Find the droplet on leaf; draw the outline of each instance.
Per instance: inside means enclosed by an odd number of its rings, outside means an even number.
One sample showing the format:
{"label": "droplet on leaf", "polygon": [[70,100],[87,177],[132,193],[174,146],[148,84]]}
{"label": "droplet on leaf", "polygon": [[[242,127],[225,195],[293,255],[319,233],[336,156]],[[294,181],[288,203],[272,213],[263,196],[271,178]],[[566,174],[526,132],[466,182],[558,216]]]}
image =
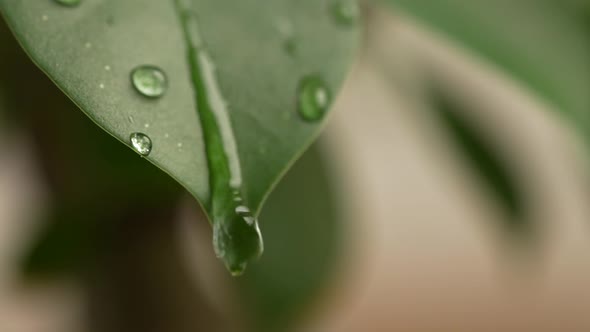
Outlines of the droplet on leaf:
{"label": "droplet on leaf", "polygon": [[158,67],[150,65],[143,65],[136,68],[132,71],[131,78],[134,87],[138,92],[147,97],[154,98],[162,97],[168,88],[168,82],[165,73]]}
{"label": "droplet on leaf", "polygon": [[133,147],[140,155],[144,156],[148,156],[150,153],[152,149],[152,142],[150,138],[146,135],[142,133],[133,133],[130,137],[131,143]]}
{"label": "droplet on leaf", "polygon": [[329,108],[331,103],[331,93],[326,83],[318,76],[313,75],[305,78],[299,83],[298,98],[298,111],[300,115],[304,120],[312,122],[322,119]]}

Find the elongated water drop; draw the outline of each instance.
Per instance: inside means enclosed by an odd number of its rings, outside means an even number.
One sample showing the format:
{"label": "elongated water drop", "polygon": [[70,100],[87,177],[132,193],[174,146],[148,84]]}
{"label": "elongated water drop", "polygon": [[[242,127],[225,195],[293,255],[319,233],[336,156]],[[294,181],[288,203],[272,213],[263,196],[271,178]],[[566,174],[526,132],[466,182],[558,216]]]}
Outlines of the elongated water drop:
{"label": "elongated water drop", "polygon": [[72,7],[75,6],[79,5],[81,2],[81,0],[53,0],[56,2],[61,5],[66,6]]}
{"label": "elongated water drop", "polygon": [[358,6],[356,2],[352,0],[339,0],[334,2],[331,9],[333,17],[336,23],[345,26],[352,26],[356,24],[358,20],[360,15]]}
{"label": "elongated water drop", "polygon": [[331,93],[326,83],[318,76],[313,75],[305,78],[299,83],[298,98],[298,111],[300,115],[304,120],[312,122],[322,119],[329,108],[331,103]]}
{"label": "elongated water drop", "polygon": [[168,81],[164,72],[158,67],[150,65],[143,65],[136,68],[132,71],[131,78],[133,85],[138,92],[147,97],[154,98],[161,97],[166,91],[168,87]]}
{"label": "elongated water drop", "polygon": [[196,110],[200,119],[208,162],[210,191],[211,195],[207,209],[213,228],[213,244],[217,256],[223,260],[230,273],[235,276],[243,273],[249,261],[258,258],[263,250],[263,243],[256,217],[248,207],[248,200],[244,193],[241,172],[241,165],[227,105],[220,89],[214,64],[208,53],[204,48],[198,29],[197,19],[190,7],[190,2],[176,0],[175,3],[185,36],[191,79],[195,92]]}
{"label": "elongated water drop", "polygon": [[233,212],[226,215],[227,220],[215,220],[213,227],[213,242],[216,255],[224,261],[228,269],[233,276],[241,275],[244,271],[249,261],[260,256],[263,251],[263,244],[257,220],[247,207],[241,204],[242,199],[238,193],[234,198],[232,202],[227,202],[229,206],[235,207]]}
{"label": "elongated water drop", "polygon": [[150,153],[152,149],[152,142],[150,138],[146,135],[142,133],[134,133],[130,135],[130,140],[133,147],[140,155],[144,156],[148,156]]}

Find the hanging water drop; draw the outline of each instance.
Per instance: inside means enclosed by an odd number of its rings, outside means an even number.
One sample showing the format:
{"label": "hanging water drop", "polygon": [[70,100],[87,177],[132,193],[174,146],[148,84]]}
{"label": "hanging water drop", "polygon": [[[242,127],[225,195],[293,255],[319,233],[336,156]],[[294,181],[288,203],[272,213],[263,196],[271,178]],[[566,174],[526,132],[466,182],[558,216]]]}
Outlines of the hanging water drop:
{"label": "hanging water drop", "polygon": [[325,82],[318,76],[313,75],[305,78],[299,83],[298,98],[298,111],[300,115],[304,120],[311,122],[321,120],[329,108],[331,103],[331,93]]}
{"label": "hanging water drop", "polygon": [[61,5],[71,7],[79,5],[81,2],[81,0],[53,0],[56,2]]}
{"label": "hanging water drop", "polygon": [[213,242],[216,255],[224,261],[228,269],[233,276],[238,276],[242,274],[247,266],[247,262],[260,256],[263,251],[263,242],[258,223],[256,218],[247,206],[243,205],[241,195],[239,192],[233,194],[233,202],[225,202],[230,206],[235,206],[233,213],[227,216],[225,221],[214,223],[213,232],[214,230]]}
{"label": "hanging water drop", "polygon": [[149,65],[143,65],[133,69],[131,76],[132,84],[138,92],[147,97],[154,98],[161,97],[166,92],[168,85],[167,77],[161,69],[157,67]]}
{"label": "hanging water drop", "polygon": [[335,2],[334,2],[331,9],[332,15],[336,23],[345,26],[352,26],[356,24],[358,20],[360,15],[358,6],[355,1],[351,0],[340,0]]}
{"label": "hanging water drop", "polygon": [[237,143],[234,136],[228,105],[224,99],[218,80],[214,62],[204,47],[198,28],[197,18],[187,1],[176,0],[175,3],[186,41],[192,83],[197,93],[195,94],[196,108],[201,122],[209,170],[210,202],[207,208],[213,228],[213,242],[216,255],[223,260],[230,273],[235,276],[243,273],[249,261],[257,259],[263,251],[263,243],[256,217],[248,207],[248,197],[244,196],[240,161]]}
{"label": "hanging water drop", "polygon": [[150,153],[152,149],[152,142],[150,138],[146,135],[142,133],[133,133],[130,137],[131,143],[133,147],[140,155],[144,156],[148,156]]}

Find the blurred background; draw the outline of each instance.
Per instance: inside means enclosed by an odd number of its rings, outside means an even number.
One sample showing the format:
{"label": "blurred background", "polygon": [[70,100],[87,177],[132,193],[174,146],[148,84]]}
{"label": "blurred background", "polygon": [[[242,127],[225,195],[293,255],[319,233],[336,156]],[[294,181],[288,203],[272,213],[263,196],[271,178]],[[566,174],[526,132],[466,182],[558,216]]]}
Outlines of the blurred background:
{"label": "blurred background", "polygon": [[[0,331],[16,332],[351,331],[590,331],[590,289],[590,226],[588,154],[582,138],[553,103],[540,97],[498,64],[404,12],[368,5],[362,7],[365,41],[321,138],[295,165],[271,196],[260,218],[265,240],[265,255],[240,278],[231,278],[212,251],[210,228],[196,202],[175,183],[94,125],[26,58],[2,22],[0,30],[0,290]],[[562,37],[543,34],[540,39],[548,49]],[[580,67],[578,75],[586,74],[589,67]],[[526,16],[517,18],[527,27]]]}

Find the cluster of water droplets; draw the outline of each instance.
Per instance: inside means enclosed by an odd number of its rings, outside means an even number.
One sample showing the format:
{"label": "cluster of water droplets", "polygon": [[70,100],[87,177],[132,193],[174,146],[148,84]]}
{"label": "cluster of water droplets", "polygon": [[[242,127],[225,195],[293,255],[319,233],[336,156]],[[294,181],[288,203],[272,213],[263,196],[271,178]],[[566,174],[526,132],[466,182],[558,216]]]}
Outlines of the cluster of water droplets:
{"label": "cluster of water droplets", "polygon": [[[228,110],[218,85],[215,67],[207,51],[204,47],[199,34],[197,19],[191,9],[190,1],[174,0],[187,46],[187,58],[190,65],[190,74],[194,89],[198,113],[201,123],[207,156],[211,197],[207,207],[213,226],[213,242],[216,255],[224,261],[232,275],[240,275],[245,269],[248,262],[259,257],[263,250],[263,244],[256,216],[248,206],[241,178],[241,168]],[[297,90],[297,111],[301,119],[307,122],[316,122],[322,119],[328,110],[332,101],[332,95],[328,85],[320,75],[312,74],[301,78]],[[144,64],[132,69],[130,77],[133,88],[142,96],[149,99],[163,98],[169,87],[167,75],[160,67],[150,64]],[[339,0],[332,3],[330,13],[336,24],[347,27],[354,25],[358,19],[358,8],[354,0]],[[298,47],[291,22],[284,20],[279,22],[278,29],[284,37],[283,49],[291,58],[296,56]],[[130,146],[143,157],[149,156],[153,147],[152,138],[141,132],[133,132],[129,137]],[[58,4],[69,7],[79,6],[82,0],[53,0]],[[111,71],[110,65],[105,65],[104,70]],[[92,44],[87,42],[84,47],[91,48]],[[130,123],[134,123],[133,117],[129,116]],[[48,17],[44,15],[42,20],[47,21]],[[178,143],[178,148],[182,149],[182,143]],[[101,89],[105,88],[104,84],[100,84]],[[150,124],[145,124],[146,130]]]}

